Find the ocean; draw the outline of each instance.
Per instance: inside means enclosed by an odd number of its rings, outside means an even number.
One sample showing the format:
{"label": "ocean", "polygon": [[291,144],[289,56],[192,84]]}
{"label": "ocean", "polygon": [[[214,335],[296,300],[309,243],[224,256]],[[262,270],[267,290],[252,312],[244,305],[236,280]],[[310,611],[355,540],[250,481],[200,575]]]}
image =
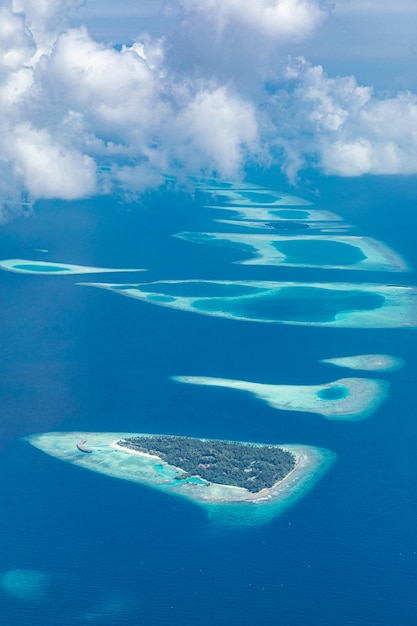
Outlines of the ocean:
{"label": "ocean", "polygon": [[[0,225],[1,257],[117,268],[147,268],[147,273],[55,276],[0,272],[3,313],[0,327],[2,416],[0,427],[0,464],[3,477],[0,488],[0,625],[75,626],[79,624],[215,626],[412,626],[416,623],[417,515],[415,451],[417,441],[416,330],[411,328],[332,328],[259,323],[206,316],[155,305],[76,283],[99,281],[119,284],[181,279],[376,283],[415,286],[415,274],[235,264],[249,256],[243,249],[188,242],[171,236],[179,232],[227,231],[212,219],[228,217],[224,211],[205,208],[207,197],[199,192],[167,190],[150,193],[136,203],[105,196],[75,202],[39,201],[33,214]],[[300,443],[327,448],[337,454],[337,461],[306,496],[266,525],[233,528],[210,522],[203,508],[145,487],[84,470],[45,455],[20,438],[34,433],[71,430],[145,432],[269,443]],[[366,177],[356,180],[319,177],[312,171],[309,181],[294,190],[272,175],[253,172],[249,182],[309,199],[317,209],[335,212],[355,227],[353,233],[382,240],[416,268],[417,180],[411,177]],[[390,383],[389,397],[373,415],[362,421],[329,421],[318,414],[278,411],[249,394],[223,388],[180,385],[169,377],[190,375],[227,378],[287,385],[322,384],[350,375],[384,379]],[[321,359],[368,353],[388,354],[405,359],[405,368],[390,372],[354,372],[317,362]]]}

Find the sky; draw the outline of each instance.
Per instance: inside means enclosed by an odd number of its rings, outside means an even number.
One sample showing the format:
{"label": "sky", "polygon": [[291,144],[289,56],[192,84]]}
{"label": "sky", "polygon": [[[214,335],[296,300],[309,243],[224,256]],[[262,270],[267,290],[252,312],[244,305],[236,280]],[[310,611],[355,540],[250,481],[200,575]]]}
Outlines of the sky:
{"label": "sky", "polygon": [[21,203],[44,198],[72,200],[97,194],[120,193],[135,197],[163,183],[163,173],[181,178],[191,175],[243,179],[250,167],[277,168],[294,184],[311,167],[324,176],[403,175],[417,173],[417,2],[411,0],[229,0],[35,0],[2,0],[0,7],[0,216],[7,220]]}

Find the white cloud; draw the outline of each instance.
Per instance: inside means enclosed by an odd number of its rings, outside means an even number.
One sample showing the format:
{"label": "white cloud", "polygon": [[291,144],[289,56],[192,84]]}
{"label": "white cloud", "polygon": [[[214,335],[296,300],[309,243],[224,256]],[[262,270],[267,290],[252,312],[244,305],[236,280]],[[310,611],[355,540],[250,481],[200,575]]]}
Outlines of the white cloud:
{"label": "white cloud", "polygon": [[[175,0],[183,20],[173,36],[158,39],[146,35],[119,50],[92,38],[85,27],[70,29],[65,24],[69,10],[81,4],[77,0],[12,0],[0,8],[0,168],[2,176],[1,195],[16,200],[17,189],[33,198],[79,198],[118,187],[136,194],[161,183],[161,173],[214,174],[229,177],[240,176],[249,161],[275,159],[292,177],[308,163],[338,176],[417,172],[417,98],[408,91],[386,97],[374,93],[371,87],[359,86],[353,76],[330,78],[321,67],[312,65],[302,59],[288,61],[287,45],[308,36],[323,23],[329,11],[327,1],[311,0]],[[110,165],[105,173],[99,166],[101,162]]]}
{"label": "white cloud", "polygon": [[190,160],[200,159],[200,170],[216,171],[227,177],[235,176],[242,167],[246,148],[253,154],[258,151],[258,132],[255,112],[250,104],[243,102],[225,88],[221,87],[209,90],[205,89],[199,91],[179,114],[176,124],[177,134],[183,138],[181,149],[181,158],[190,167]]}
{"label": "white cloud", "polygon": [[[101,190],[111,190],[111,181],[126,190],[130,186],[136,192],[161,182],[161,171],[175,169],[197,174],[203,172],[238,176],[248,154],[255,154],[258,149],[257,121],[253,106],[231,88],[200,77],[178,77],[166,66],[164,42],[144,36],[141,41],[118,50],[93,40],[84,28],[64,30],[60,35],[57,28],[70,3],[63,3],[61,10],[47,12],[45,19],[49,34],[55,38],[50,50],[45,49],[45,37],[38,48],[39,30],[34,34],[29,31],[35,16],[38,21],[50,5],[40,5],[36,11],[31,2],[26,2],[32,19],[26,21],[8,8],[10,38],[4,26],[4,46],[12,53],[0,91],[0,160],[7,168],[15,190],[15,183],[20,181],[23,190],[33,198],[79,198]],[[113,176],[101,173],[96,163],[103,159],[113,164],[110,170]],[[120,159],[124,160],[124,165],[116,165]]]}
{"label": "white cloud", "polygon": [[220,31],[232,24],[243,26],[248,30],[257,32],[261,35],[281,39],[303,38],[311,34],[323,21],[327,15],[326,4],[319,0],[259,0],[255,2],[251,0],[178,0],[185,13],[196,16],[201,22],[202,16],[214,22]]}
{"label": "white cloud", "polygon": [[82,28],[64,33],[57,41],[51,55],[43,57],[35,73],[42,95],[46,92],[50,99],[51,113],[62,116],[69,111],[78,111],[83,118],[88,130],[112,141],[125,141],[133,135],[145,138],[150,128],[154,129],[160,119],[166,112],[166,107],[160,96],[161,87],[156,76],[144,58],[142,48],[137,46],[123,48],[120,52],[93,41],[85,30]]}
{"label": "white cloud", "polygon": [[[270,115],[276,126],[281,122],[291,123],[290,129],[284,128],[276,144],[286,152],[286,167],[291,177],[308,162],[314,164],[328,174],[343,176],[359,176],[365,174],[408,174],[417,172],[417,96],[408,92],[401,92],[394,97],[377,97],[370,87],[359,86],[353,77],[329,78],[320,66],[312,66],[300,59],[298,67],[292,65],[289,69],[290,82],[294,83],[291,99],[287,98],[287,91],[278,91],[270,108]],[[296,133],[290,132],[295,127]]]}
{"label": "white cloud", "polygon": [[42,53],[47,53],[51,48],[58,35],[66,29],[68,15],[71,10],[82,5],[85,0],[11,0],[11,4],[13,12],[19,14],[24,15],[26,24],[36,42],[38,50],[38,56]]}
{"label": "white cloud", "polygon": [[13,139],[9,145],[10,154],[16,174],[22,178],[26,189],[34,198],[54,198],[73,199],[90,195],[95,189],[95,162],[91,157],[82,154],[70,147],[66,147],[54,141],[46,129],[36,130],[25,123],[14,128]]}
{"label": "white cloud", "polygon": [[25,26],[24,16],[13,13],[7,5],[0,7],[0,70],[6,68],[10,70],[18,69],[29,60],[35,50],[35,44],[30,33]]}
{"label": "white cloud", "polygon": [[345,176],[356,176],[369,173],[374,174],[409,174],[417,172],[417,99],[415,95],[407,93],[401,93],[394,98],[384,100],[372,99],[357,112],[353,113],[339,136],[324,138],[322,152],[322,162],[324,170],[329,173]]}
{"label": "white cloud", "polygon": [[394,3],[390,0],[337,0],[335,8],[337,13],[346,14],[371,14],[375,15],[380,14],[396,15],[403,14],[413,14],[417,13],[417,6],[414,0],[398,0]]}

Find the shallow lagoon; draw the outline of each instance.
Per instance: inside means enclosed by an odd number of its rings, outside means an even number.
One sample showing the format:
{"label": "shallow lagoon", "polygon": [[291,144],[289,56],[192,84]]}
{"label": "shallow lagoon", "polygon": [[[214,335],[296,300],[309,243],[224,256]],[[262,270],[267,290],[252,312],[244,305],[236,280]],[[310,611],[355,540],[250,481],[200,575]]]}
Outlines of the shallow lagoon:
{"label": "shallow lagoon", "polygon": [[279,265],[293,267],[318,267],[336,269],[353,269],[377,271],[393,271],[397,272],[410,270],[407,265],[400,256],[383,243],[367,237],[347,236],[312,235],[292,236],[222,233],[193,233],[187,232],[176,235],[181,239],[191,242],[235,246],[251,253],[255,258],[238,262],[244,265]]}
{"label": "shallow lagoon", "polygon": [[[194,313],[245,321],[314,326],[357,328],[396,328],[417,326],[417,288],[392,285],[338,283],[309,283],[257,281],[227,281],[171,280],[135,285],[123,285],[100,283],[78,283],[82,285],[100,288],[158,305],[171,307]],[[243,295],[236,295],[234,291],[242,288],[250,292]],[[199,295],[188,296],[190,288],[198,290]],[[225,295],[218,295],[219,288]]]}
{"label": "shallow lagoon", "polygon": [[297,221],[310,223],[311,222],[338,222],[340,225],[343,224],[343,219],[333,212],[314,209],[299,210],[297,209],[280,209],[256,207],[249,207],[238,205],[234,206],[214,205],[210,205],[208,208],[228,211],[233,213],[233,218],[236,222],[238,219],[243,221],[247,220],[254,221]]}
{"label": "shallow lagoon", "polygon": [[311,219],[304,221],[299,221],[291,219],[271,218],[265,221],[261,220],[239,219],[225,219],[215,218],[213,221],[220,224],[225,224],[233,228],[234,232],[244,231],[248,229],[289,234],[297,234],[343,233],[348,232],[353,228],[348,224],[334,221],[315,221]]}
{"label": "shallow lagoon", "polygon": [[216,188],[212,190],[215,196],[223,198],[228,205],[235,205],[242,206],[244,205],[251,206],[286,207],[287,206],[308,206],[312,203],[304,199],[296,196],[263,189],[259,187],[247,189],[240,189],[236,187],[234,189]]}

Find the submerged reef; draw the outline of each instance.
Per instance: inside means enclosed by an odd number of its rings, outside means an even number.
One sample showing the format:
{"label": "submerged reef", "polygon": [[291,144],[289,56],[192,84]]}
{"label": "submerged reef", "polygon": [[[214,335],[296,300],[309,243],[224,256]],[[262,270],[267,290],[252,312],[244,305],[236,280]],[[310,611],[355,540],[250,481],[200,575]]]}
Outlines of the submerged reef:
{"label": "submerged reef", "polygon": [[222,188],[218,187],[212,190],[215,197],[221,198],[227,205],[273,207],[296,206],[310,206],[311,202],[299,197],[258,187],[246,188],[239,188],[236,186],[233,188]]}
{"label": "submerged reef", "polygon": [[11,569],[0,575],[0,583],[3,590],[10,596],[19,601],[39,602],[44,598],[50,587],[50,578],[48,574],[39,570],[29,569]]}
{"label": "submerged reef", "polygon": [[15,259],[0,260],[0,269],[6,270],[18,273],[35,274],[43,274],[47,275],[58,274],[63,275],[76,274],[99,273],[137,272],[146,270],[140,269],[121,269],[94,267],[84,266],[43,261]]}
{"label": "submerged reef", "polygon": [[381,354],[363,354],[354,356],[322,359],[319,362],[356,370],[373,371],[393,371],[402,368],[404,365],[404,360],[399,357]]}
{"label": "submerged reef", "polygon": [[168,280],[137,284],[77,283],[103,289],[158,305],[206,315],[237,320],[312,326],[358,328],[392,328],[417,326],[417,291],[415,287],[361,283],[314,283],[255,281],[197,280]]}
{"label": "submerged reef", "polygon": [[355,421],[364,419],[376,411],[379,406],[387,396],[389,385],[386,381],[363,378],[343,378],[327,384],[317,385],[276,385],[221,378],[190,376],[173,376],[173,380],[181,383],[231,388],[251,393],[274,408],[285,411],[292,411],[314,413],[319,414],[330,420],[340,420]]}
{"label": "submerged reef", "polygon": [[[402,272],[410,269],[401,256],[396,253],[383,243],[374,239],[366,237],[321,234],[309,235],[285,235],[241,233],[224,233],[206,232],[202,233],[184,232],[175,236],[188,242],[237,247],[249,252],[254,257],[237,263],[248,265],[278,265],[292,267],[319,267],[333,269],[352,269],[372,271],[379,271]],[[289,222],[296,225],[299,223]]]}

